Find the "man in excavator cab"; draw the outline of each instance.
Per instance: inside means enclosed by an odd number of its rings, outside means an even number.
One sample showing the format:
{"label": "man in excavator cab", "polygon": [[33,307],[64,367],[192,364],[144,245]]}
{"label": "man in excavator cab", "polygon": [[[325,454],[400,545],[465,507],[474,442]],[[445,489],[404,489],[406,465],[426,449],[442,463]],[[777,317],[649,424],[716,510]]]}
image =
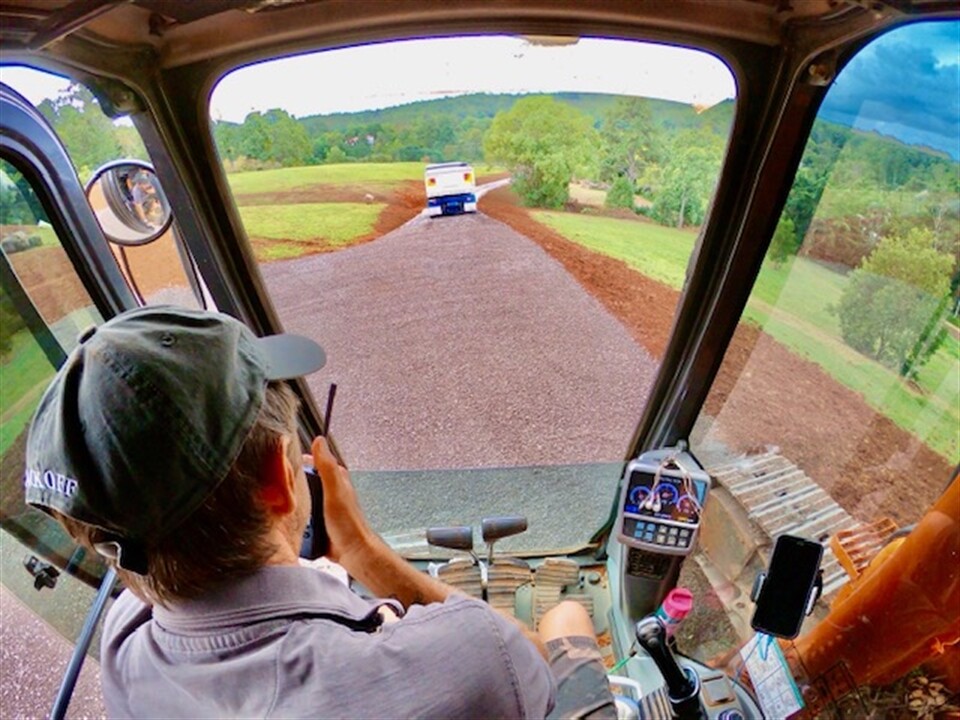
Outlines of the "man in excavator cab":
{"label": "man in excavator cab", "polygon": [[[325,352],[313,341],[296,334],[259,338],[239,320],[219,313],[155,306],[127,311],[83,336],[46,391],[29,429],[25,483],[27,502],[55,516],[77,541],[109,558],[127,587],[107,616],[102,639],[102,681],[105,704],[110,717],[304,716],[347,717],[616,717],[616,711],[587,611],[573,601],[559,604],[543,617],[538,633],[418,571],[391,549],[367,524],[347,472],[322,436],[313,440],[310,456],[302,456],[297,431],[297,399],[284,381],[317,371],[325,362]],[[313,514],[304,464],[312,464],[322,481],[322,520],[329,543],[327,554],[369,592],[358,595],[333,574],[300,564],[301,540]]]}

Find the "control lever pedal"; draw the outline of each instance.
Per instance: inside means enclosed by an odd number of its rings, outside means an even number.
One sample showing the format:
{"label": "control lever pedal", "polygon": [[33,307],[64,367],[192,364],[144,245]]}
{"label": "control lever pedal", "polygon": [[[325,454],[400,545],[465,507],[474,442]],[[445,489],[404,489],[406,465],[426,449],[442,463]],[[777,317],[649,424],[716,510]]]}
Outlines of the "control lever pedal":
{"label": "control lever pedal", "polygon": [[[472,582],[460,588],[486,601],[488,596],[488,576],[487,567],[473,550],[473,528],[470,526],[430,527],[426,532],[426,537],[428,544],[437,547],[468,552],[471,559],[471,566],[476,569],[479,576],[479,587]],[[451,582],[455,576],[459,578],[463,573],[454,569],[457,559],[452,559],[445,565],[441,567],[441,573],[446,569],[450,570],[453,575],[443,579],[459,587],[461,583]],[[469,576],[476,577],[471,570]]]}

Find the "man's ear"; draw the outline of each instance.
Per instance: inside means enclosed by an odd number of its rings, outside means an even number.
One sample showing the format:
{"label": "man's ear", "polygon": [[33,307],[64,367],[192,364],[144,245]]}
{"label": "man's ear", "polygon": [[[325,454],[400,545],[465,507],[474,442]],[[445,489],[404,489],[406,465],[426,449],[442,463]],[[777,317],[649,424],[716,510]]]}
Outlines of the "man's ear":
{"label": "man's ear", "polygon": [[295,492],[295,477],[293,469],[286,457],[289,438],[283,437],[268,452],[263,462],[261,470],[261,486],[259,495],[265,509],[270,513],[276,515],[286,515],[294,511],[296,505]]}

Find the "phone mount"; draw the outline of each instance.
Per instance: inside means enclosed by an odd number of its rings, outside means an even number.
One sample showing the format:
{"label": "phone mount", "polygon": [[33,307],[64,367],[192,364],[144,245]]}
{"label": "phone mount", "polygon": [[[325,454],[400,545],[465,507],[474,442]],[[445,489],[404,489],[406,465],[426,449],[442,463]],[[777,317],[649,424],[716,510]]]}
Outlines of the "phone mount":
{"label": "phone mount", "polygon": [[[823,577],[823,569],[817,570],[817,575],[804,612],[804,616],[811,615],[816,604],[822,595],[824,586]],[[767,572],[759,572],[756,577],[753,584],[750,595],[750,600],[756,603],[759,598],[764,585],[767,579]]]}

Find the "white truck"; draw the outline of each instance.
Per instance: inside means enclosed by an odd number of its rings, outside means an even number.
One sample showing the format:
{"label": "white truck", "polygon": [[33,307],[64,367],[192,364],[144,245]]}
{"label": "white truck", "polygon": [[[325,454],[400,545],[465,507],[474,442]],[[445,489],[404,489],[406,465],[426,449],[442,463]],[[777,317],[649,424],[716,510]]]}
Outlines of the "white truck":
{"label": "white truck", "polygon": [[427,165],[424,180],[427,199],[427,214],[431,217],[477,211],[477,201],[475,193],[476,185],[475,175],[472,166],[464,162],[447,162]]}

